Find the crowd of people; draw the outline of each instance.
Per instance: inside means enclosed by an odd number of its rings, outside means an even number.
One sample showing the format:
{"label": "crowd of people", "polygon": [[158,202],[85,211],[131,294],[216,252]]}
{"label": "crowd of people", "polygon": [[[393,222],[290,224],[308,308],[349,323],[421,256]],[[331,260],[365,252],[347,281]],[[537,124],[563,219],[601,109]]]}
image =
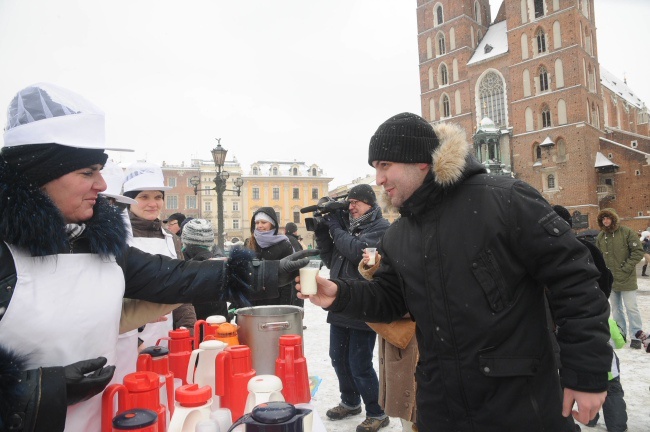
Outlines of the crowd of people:
{"label": "crowd of people", "polygon": [[[372,187],[362,183],[349,189],[345,209],[324,215],[314,229],[316,249],[304,249],[295,222],[283,226],[272,206],[253,209],[246,245],[225,255],[215,244],[215,234],[210,221],[177,213],[161,220],[167,187],[160,166],[145,162],[133,163],[123,172],[103,151],[121,149],[105,144],[103,112],[80,95],[50,84],[37,84],[20,90],[10,103],[0,160],[0,279],[6,289],[0,290],[0,431],[99,431],[99,393],[134,370],[138,352],[179,327],[193,328],[195,321],[213,315],[228,316],[228,306],[302,305],[305,298],[327,310],[330,327],[329,356],[339,384],[340,400],[324,414],[334,421],[365,412],[356,432],[375,432],[389,425],[389,416],[400,418],[403,431],[575,431],[598,422],[600,409],[609,432],[625,431],[627,418],[618,360],[612,351],[629,341],[633,349],[649,343],[636,303],[637,283],[636,266],[644,257],[643,278],[650,260],[650,231],[638,234],[621,223],[615,209],[602,209],[596,219],[601,230],[594,245],[576,240],[567,208],[552,206],[530,185],[510,177],[490,175],[475,158],[463,130],[452,124],[431,125],[420,116],[403,112],[383,122],[369,140],[368,163],[375,169],[377,185],[383,187],[382,201],[401,215],[390,224]],[[317,294],[303,296],[297,272],[316,253],[329,269],[329,279],[317,277]],[[373,366],[373,351],[378,340],[379,376]]]}

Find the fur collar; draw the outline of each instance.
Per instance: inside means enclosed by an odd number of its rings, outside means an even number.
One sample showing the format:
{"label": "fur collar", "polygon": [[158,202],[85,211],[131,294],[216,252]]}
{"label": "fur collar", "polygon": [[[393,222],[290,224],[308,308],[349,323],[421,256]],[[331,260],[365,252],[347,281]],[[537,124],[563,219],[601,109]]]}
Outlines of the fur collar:
{"label": "fur collar", "polygon": [[[462,182],[462,180],[474,174],[486,172],[484,167],[472,155],[473,146],[467,140],[465,131],[458,125],[450,123],[441,123],[434,126],[434,130],[439,140],[439,145],[432,154],[431,172],[433,176],[433,186],[445,192]],[[390,204],[390,198],[386,192],[382,191],[380,198],[382,205],[390,211],[400,211]],[[429,183],[426,178],[421,189],[431,187],[426,185]],[[414,195],[418,194],[419,189]],[[410,197],[407,202],[411,201]]]}
{"label": "fur collar", "polygon": [[[44,256],[70,252],[70,247],[65,230],[65,222],[61,213],[45,193],[16,172],[0,156],[0,240],[27,249],[32,256]],[[93,217],[85,222],[86,228],[80,238],[87,242],[90,252],[106,257],[113,256],[120,257],[126,249],[127,232],[120,211],[109,204],[105,198],[99,197],[95,206]]]}
{"label": "fur collar", "polygon": [[[614,232],[618,229],[619,225],[619,218],[616,212],[613,208],[605,208],[598,213],[597,220],[598,225],[601,230],[605,232],[610,234]],[[602,222],[603,217],[609,217],[612,221],[609,227],[605,227]]]}

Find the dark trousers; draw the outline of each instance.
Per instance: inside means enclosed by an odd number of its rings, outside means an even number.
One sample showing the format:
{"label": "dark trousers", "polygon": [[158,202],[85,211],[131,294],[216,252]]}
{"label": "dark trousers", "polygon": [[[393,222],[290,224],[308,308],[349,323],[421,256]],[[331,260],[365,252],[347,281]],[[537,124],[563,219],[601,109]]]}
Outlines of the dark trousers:
{"label": "dark trousers", "polygon": [[342,403],[351,408],[360,406],[362,398],[365,405],[366,415],[370,417],[381,417],[385,414],[378,403],[379,391],[378,377],[372,363],[373,352],[377,336],[375,332],[351,329],[330,324],[330,357],[339,382]]}
{"label": "dark trousers", "polygon": [[[606,427],[608,432],[623,432],[627,430],[627,421],[626,404],[623,398],[624,397],[624,393],[619,377],[617,377],[609,381],[606,399],[602,408]],[[597,423],[599,418],[598,413],[595,418],[588,423],[587,426],[594,427]]]}

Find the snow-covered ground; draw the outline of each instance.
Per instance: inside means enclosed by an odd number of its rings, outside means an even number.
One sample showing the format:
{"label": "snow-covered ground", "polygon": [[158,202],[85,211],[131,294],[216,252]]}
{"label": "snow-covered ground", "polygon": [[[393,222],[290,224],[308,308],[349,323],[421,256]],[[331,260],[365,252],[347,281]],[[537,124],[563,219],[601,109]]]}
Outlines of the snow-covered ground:
{"label": "snow-covered ground", "polygon": [[[329,360],[329,326],[326,322],[326,312],[306,301],[304,324],[308,327],[304,332],[306,357],[308,361],[309,374],[319,376],[322,380],[314,398],[316,408],[328,432],[347,432],[354,431],[357,425],[364,420],[364,413],[344,420],[332,421],[326,418],[325,411],[339,403],[338,381]],[[625,394],[627,406],[629,432],[642,432],[650,430],[650,353],[629,348],[629,344],[616,351],[621,363],[621,380]],[[640,277],[640,265],[638,266],[639,284],[638,302],[646,332],[650,329],[650,278]],[[381,431],[402,431],[399,419],[391,418],[390,425]],[[583,432],[590,431],[606,431],[601,411],[600,423],[594,428],[582,427]],[[329,272],[325,267],[321,271],[321,276],[327,277]],[[377,358],[375,354],[375,364],[377,368]]]}

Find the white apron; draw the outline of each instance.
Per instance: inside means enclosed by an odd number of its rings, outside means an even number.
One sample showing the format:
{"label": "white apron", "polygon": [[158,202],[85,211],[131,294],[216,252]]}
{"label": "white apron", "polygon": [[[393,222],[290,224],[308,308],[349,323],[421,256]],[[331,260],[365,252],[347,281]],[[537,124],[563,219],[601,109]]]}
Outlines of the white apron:
{"label": "white apron", "polygon": [[[177,257],[172,235],[163,231],[165,239],[156,238],[134,237],[128,240],[130,245],[150,254],[158,254],[167,256],[173,258]],[[164,337],[168,337],[169,331],[173,330],[173,313],[166,314],[167,321],[155,323],[150,323],[146,325],[144,331],[139,333],[138,337],[143,340],[143,348],[155,345],[158,339]],[[167,347],[166,341],[161,341],[161,345]]]}
{"label": "white apron", "polygon": [[[17,282],[9,307],[0,323],[0,338],[6,347],[26,357],[28,369],[56,366],[65,366],[78,361],[102,356],[107,358],[107,365],[114,365],[124,286],[124,274],[113,258],[104,260],[95,254],[67,254],[42,257],[32,257],[22,249],[9,245],[16,266]],[[65,432],[100,432],[101,393],[87,401],[68,407]]]}

